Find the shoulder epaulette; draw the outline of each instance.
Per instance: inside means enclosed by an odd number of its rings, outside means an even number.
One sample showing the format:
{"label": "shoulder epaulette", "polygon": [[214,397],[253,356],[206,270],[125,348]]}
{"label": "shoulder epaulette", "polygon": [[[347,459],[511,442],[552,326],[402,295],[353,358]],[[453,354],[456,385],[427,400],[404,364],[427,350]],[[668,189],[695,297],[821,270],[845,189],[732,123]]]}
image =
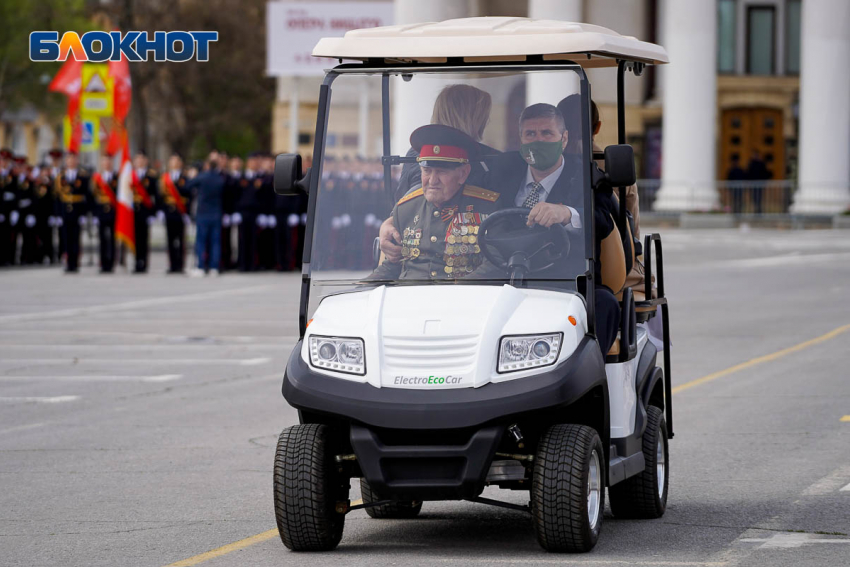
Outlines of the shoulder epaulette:
{"label": "shoulder epaulette", "polygon": [[463,191],[464,195],[486,200],[494,203],[499,197],[500,193],[471,185],[467,185]]}
{"label": "shoulder epaulette", "polygon": [[424,195],[424,191],[421,187],[407,194],[401,199],[396,204],[399,205],[420,196]]}

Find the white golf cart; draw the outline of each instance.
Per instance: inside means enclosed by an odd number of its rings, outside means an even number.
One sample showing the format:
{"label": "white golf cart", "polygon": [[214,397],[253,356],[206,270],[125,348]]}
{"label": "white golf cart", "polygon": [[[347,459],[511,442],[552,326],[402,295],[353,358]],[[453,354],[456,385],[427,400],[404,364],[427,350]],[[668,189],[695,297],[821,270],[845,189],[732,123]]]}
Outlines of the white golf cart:
{"label": "white golf cart", "polygon": [[[464,500],[530,512],[539,542],[546,550],[580,552],[592,549],[601,530],[606,486],[612,511],[617,517],[658,518],[665,512],[669,474],[668,439],[673,437],[667,304],[664,293],[660,238],[649,234],[643,244],[634,241],[625,207],[620,207],[613,233],[598,246],[594,240],[595,192],[615,188],[624,204],[625,186],[634,182],[634,156],[625,142],[624,74],[668,61],[664,49],[595,25],[521,18],[473,18],[434,23],[358,30],[319,42],[312,55],[339,59],[341,64],[327,71],[320,93],[312,168],[302,175],[300,155],[277,155],[274,190],[285,195],[308,193],[309,203],[302,279],[299,341],[288,362],[282,388],[285,399],[299,411],[300,424],[285,429],[279,438],[274,469],[274,497],[277,523],[283,543],[292,550],[328,550],[340,543],[346,513],[362,507],[372,518],[413,518],[425,500]],[[429,278],[369,278],[380,261],[388,261],[373,250],[380,225],[400,197],[417,189],[403,185],[419,167],[407,146],[391,147],[391,107],[409,96],[428,104],[427,114],[447,84],[469,85],[488,94],[492,105],[480,163],[473,164],[474,184],[498,194],[507,204],[491,216],[460,213],[464,226],[447,225],[445,256],[436,257]],[[498,172],[518,147],[517,119],[523,107],[539,102],[555,103],[576,94],[562,112],[571,143],[564,149],[562,177],[569,178],[572,209],[582,222],[529,229]],[[356,119],[357,95],[365,83],[381,94],[382,148],[362,161],[328,158],[343,142],[337,132]],[[590,87],[584,68],[615,67],[618,73],[618,144],[595,156],[591,146]],[[622,315],[618,339],[604,357],[596,337],[595,293],[598,285],[608,286],[620,302]],[[624,288],[626,269],[641,252],[647,270],[645,289]],[[644,323],[658,312],[663,323],[663,371]],[[530,492],[528,505],[481,496],[487,486]],[[402,226],[406,261],[418,258],[419,233]],[[477,277],[481,253],[503,269],[499,277]],[[349,493],[352,478],[359,478],[363,504],[352,505]],[[605,158],[604,174],[593,162]],[[546,101],[531,98],[543,91]]]}

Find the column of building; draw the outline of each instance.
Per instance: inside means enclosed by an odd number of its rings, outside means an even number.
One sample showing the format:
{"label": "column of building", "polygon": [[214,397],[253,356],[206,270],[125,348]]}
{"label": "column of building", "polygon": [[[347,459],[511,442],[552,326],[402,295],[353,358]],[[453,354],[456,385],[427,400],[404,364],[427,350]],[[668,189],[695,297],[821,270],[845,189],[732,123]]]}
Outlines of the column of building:
{"label": "column of building", "polygon": [[715,184],[716,174],[716,3],[707,1],[698,2],[668,1],[665,5],[663,34],[670,61],[664,72],[662,171],[662,184],[653,208],[660,211],[711,210],[717,206],[718,200]]}
{"label": "column of building", "polygon": [[850,66],[848,62],[850,58],[850,3],[846,0],[805,0],[802,4],[801,41],[800,130],[799,141],[799,186],[795,196],[792,211],[798,213],[815,213],[832,214],[850,210]]}
{"label": "column of building", "polygon": [[[579,92],[579,78],[577,74],[568,72],[554,74],[554,73],[529,74],[526,84],[526,97],[527,105],[542,102],[556,104],[566,96]],[[583,22],[582,0],[530,0],[528,7],[528,17],[534,19],[548,19],[575,22]]]}
{"label": "column of building", "polygon": [[[391,98],[392,102],[392,116],[391,120],[392,136],[392,153],[397,154],[404,154],[409,147],[409,135],[415,128],[430,123],[435,98],[441,89],[451,81],[432,77],[415,76],[409,83],[400,78],[393,78]],[[472,16],[468,2],[463,0],[395,0],[394,9],[395,24],[427,23]]]}

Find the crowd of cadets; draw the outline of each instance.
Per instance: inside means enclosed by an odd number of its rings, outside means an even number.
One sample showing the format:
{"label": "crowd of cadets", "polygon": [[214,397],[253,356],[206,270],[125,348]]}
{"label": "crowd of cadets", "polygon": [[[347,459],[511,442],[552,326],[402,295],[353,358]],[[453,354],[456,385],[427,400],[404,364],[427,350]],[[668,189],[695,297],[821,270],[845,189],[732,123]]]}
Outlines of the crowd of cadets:
{"label": "crowd of cadets", "polygon": [[[383,221],[392,211],[394,190],[388,192],[384,190],[384,169],[379,160],[351,159],[335,159],[326,156],[322,169],[322,187],[315,217],[319,224],[315,231],[325,239],[314,251],[316,264],[323,269],[357,270],[374,268],[373,245]],[[397,184],[400,167],[394,167],[392,179],[393,187]]]}
{"label": "crowd of cadets", "polygon": [[[159,172],[151,168],[145,153],[137,153],[132,159],[135,238],[135,272],[144,273],[149,269],[150,226],[156,222],[165,223],[169,253],[169,273],[184,273],[186,257],[185,230],[191,221],[193,197],[204,188],[192,182],[201,170],[212,169],[223,176],[225,181],[221,210],[222,238],[220,270],[291,270],[299,268],[306,220],[307,196],[293,197],[277,196],[273,190],[273,156],[254,152],[244,160],[214,151],[205,162],[184,170],[182,160],[177,156],[170,157],[165,171]],[[34,168],[7,150],[1,150],[0,160],[0,266],[52,263],[60,262],[64,255],[66,271],[77,272],[79,263],[81,232],[98,235],[101,272],[113,271],[117,253],[115,229],[119,174],[113,157],[103,156],[95,172],[80,167],[77,155],[56,150],[49,152],[49,163]],[[238,233],[236,251],[230,243],[233,230]]]}

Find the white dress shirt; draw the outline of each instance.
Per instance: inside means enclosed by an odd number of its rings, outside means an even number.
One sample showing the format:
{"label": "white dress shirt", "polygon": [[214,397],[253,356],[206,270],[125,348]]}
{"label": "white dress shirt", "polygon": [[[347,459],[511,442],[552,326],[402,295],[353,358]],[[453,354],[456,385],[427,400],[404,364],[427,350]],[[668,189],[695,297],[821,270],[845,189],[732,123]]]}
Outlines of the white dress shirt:
{"label": "white dress shirt", "polygon": [[[539,191],[539,202],[546,202],[557,181],[563,172],[565,165],[565,160],[561,159],[561,164],[556,170],[538,182],[542,187]],[[520,188],[515,199],[515,205],[521,208],[531,191],[531,184],[535,182],[531,171],[531,167],[528,166],[524,183]],[[574,228],[581,228],[582,226],[580,214],[574,207],[566,206],[571,212],[571,218],[568,226]]]}

